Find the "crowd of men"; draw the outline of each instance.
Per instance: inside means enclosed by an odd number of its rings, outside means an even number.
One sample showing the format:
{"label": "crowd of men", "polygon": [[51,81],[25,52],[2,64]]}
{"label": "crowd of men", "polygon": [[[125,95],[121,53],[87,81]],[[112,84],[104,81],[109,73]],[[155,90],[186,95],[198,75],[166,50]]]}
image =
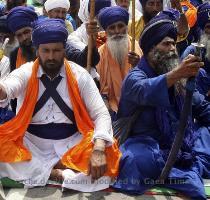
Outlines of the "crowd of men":
{"label": "crowd of men", "polygon": [[[45,186],[49,179],[61,182],[63,187],[85,192],[93,192],[111,187],[115,190],[131,194],[142,194],[156,184],[179,191],[192,199],[206,199],[203,178],[210,179],[210,20],[210,3],[200,0],[136,0],[135,24],[131,23],[132,14],[130,0],[95,0],[95,19],[90,20],[91,4],[89,0],[46,0],[35,2],[44,6],[41,12],[23,0],[12,1],[8,0],[0,5],[0,147],[0,178],[8,178],[21,183],[26,187]],[[189,87],[193,92],[191,110],[188,114],[183,141],[167,178],[161,182],[159,178],[168,158],[172,146],[182,120],[184,104]],[[138,113],[129,130],[126,138],[122,144],[118,142],[111,122],[131,118]],[[87,69],[87,62],[92,66]],[[135,26],[135,35],[132,34]]]}

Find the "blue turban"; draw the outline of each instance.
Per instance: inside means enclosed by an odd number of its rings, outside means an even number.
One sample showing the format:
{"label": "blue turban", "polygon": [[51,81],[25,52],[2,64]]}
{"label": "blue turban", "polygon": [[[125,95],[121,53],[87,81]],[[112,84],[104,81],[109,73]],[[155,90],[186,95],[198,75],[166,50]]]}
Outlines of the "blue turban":
{"label": "blue turban", "polygon": [[198,24],[203,31],[205,26],[209,21],[210,23],[210,3],[206,2],[207,3],[202,4],[198,7],[197,14],[197,18]]}
{"label": "blue turban", "polygon": [[19,6],[10,10],[10,11],[7,17],[7,21],[9,29],[14,33],[20,29],[26,27],[32,27],[32,25],[31,23],[38,19],[38,17],[36,13],[31,8],[23,6]]}
{"label": "blue turban", "polygon": [[65,26],[65,24],[64,20],[60,19],[52,19],[54,18],[48,19],[49,18],[45,19],[39,20],[34,23],[32,35],[32,41],[34,46],[37,47],[41,44],[54,43],[58,42],[62,42],[64,45],[65,46],[67,40],[68,34],[68,32]]}
{"label": "blue turban", "polygon": [[[111,5],[111,0],[95,0],[95,16],[99,14],[100,10],[106,7],[110,7]],[[90,0],[89,1],[88,6],[88,10],[90,13]]]}
{"label": "blue turban", "polygon": [[129,14],[127,10],[126,9],[119,6],[115,6],[113,7],[109,7],[102,9],[99,13],[98,18],[99,22],[104,30],[110,25],[119,21],[121,21],[128,25],[129,18]]}
{"label": "blue turban", "polygon": [[0,33],[11,33],[11,31],[9,29],[7,25],[7,15],[3,15],[5,16],[1,16],[0,19]]}
{"label": "blue turban", "polygon": [[177,37],[177,30],[173,20],[172,20],[170,16],[164,13],[160,13],[160,14],[151,19],[147,25],[145,26],[140,38],[140,46],[145,56],[146,55],[147,55],[150,50],[156,45],[161,42],[164,38],[168,36],[176,41]]}

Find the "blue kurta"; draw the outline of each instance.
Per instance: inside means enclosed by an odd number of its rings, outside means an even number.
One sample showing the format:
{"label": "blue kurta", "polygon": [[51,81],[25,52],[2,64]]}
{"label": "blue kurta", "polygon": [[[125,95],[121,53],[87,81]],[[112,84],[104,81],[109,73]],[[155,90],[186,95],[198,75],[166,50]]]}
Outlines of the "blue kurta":
{"label": "blue kurta", "polygon": [[[202,59],[204,63],[204,67],[203,67],[200,69],[198,74],[196,78],[196,87],[200,93],[204,95],[205,96],[207,101],[210,101],[210,96],[207,95],[207,94],[210,90],[210,61],[208,61],[205,57],[205,53],[206,55],[205,49],[202,54]],[[192,45],[191,45],[187,47],[187,48],[184,52],[182,56],[182,59],[186,57],[186,56],[190,54],[194,54],[195,50],[195,47]]]}
{"label": "blue kurta", "polygon": [[142,58],[138,66],[131,71],[126,78],[123,84],[121,98],[119,106],[118,117],[124,117],[131,116],[137,108],[143,107],[143,111],[139,116],[131,131],[130,136],[121,147],[122,155],[120,166],[120,172],[116,182],[112,185],[116,189],[135,194],[142,194],[151,187],[156,184],[164,184],[165,187],[176,189],[183,192],[194,199],[206,199],[201,177],[210,178],[210,137],[209,133],[210,127],[210,105],[199,92],[195,92],[193,98],[193,114],[196,114],[197,124],[192,123],[188,123],[188,129],[186,130],[184,144],[181,149],[178,160],[170,173],[168,182],[156,182],[165,164],[175,134],[170,134],[176,132],[180,115],[179,109],[173,98],[173,88],[167,89],[166,74],[157,76],[144,58]]}

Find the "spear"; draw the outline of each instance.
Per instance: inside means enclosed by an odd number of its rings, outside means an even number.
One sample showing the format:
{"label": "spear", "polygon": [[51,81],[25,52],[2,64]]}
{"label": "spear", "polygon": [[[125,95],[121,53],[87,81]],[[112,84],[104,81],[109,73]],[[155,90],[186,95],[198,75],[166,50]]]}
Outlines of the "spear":
{"label": "spear", "polygon": [[[88,43],[88,49],[87,64],[87,71],[90,73],[92,62],[92,53],[93,45],[94,39],[93,41],[93,36],[91,36],[93,35],[89,36]],[[95,13],[95,0],[90,0],[90,14],[89,21],[90,23],[94,21]]]}
{"label": "spear", "polygon": [[132,37],[131,46],[131,51],[134,52],[135,52],[135,0],[132,0],[132,18],[131,33]]}

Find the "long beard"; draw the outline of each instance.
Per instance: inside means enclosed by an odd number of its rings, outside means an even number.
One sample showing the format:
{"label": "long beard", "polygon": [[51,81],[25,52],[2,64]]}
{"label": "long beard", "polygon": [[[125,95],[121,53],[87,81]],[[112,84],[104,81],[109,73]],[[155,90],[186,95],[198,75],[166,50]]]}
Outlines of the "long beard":
{"label": "long beard", "polygon": [[154,69],[155,71],[158,75],[167,73],[168,72],[174,69],[178,64],[179,63],[178,54],[173,52],[163,53],[160,51],[156,49],[154,49],[153,56],[153,63],[155,63],[155,67]]}
{"label": "long beard", "polygon": [[210,61],[210,35],[205,33],[204,32],[201,36],[200,43],[204,45],[206,49],[206,53],[205,56],[208,61]]}
{"label": "long beard", "polygon": [[107,40],[107,44],[108,48],[111,53],[112,57],[116,60],[121,67],[124,67],[126,58],[127,55],[128,57],[128,35],[126,34],[121,34],[123,35],[113,36],[108,36]]}
{"label": "long beard", "polygon": [[[179,64],[179,60],[177,52],[173,52],[163,53],[160,51],[156,49],[154,49],[153,54],[153,62],[156,63],[155,68],[154,67],[155,72],[159,75],[167,73],[173,70]],[[181,94],[182,95],[186,94],[185,93],[185,91],[186,79],[182,79],[178,81],[174,84],[175,95]]]}

